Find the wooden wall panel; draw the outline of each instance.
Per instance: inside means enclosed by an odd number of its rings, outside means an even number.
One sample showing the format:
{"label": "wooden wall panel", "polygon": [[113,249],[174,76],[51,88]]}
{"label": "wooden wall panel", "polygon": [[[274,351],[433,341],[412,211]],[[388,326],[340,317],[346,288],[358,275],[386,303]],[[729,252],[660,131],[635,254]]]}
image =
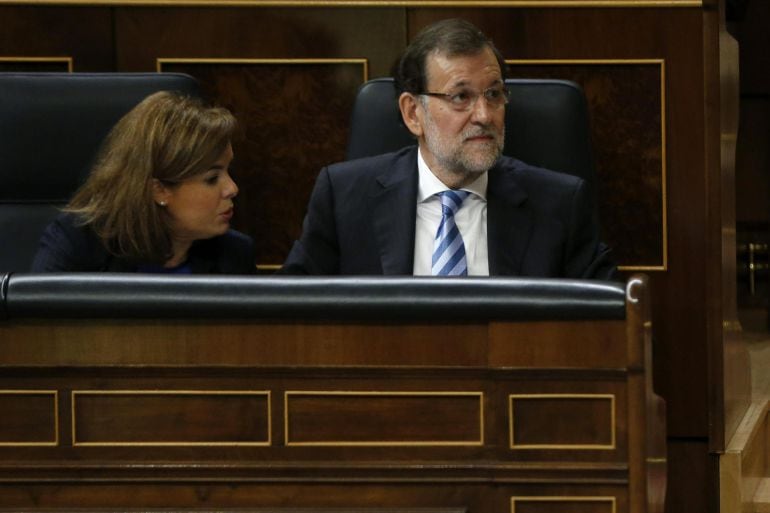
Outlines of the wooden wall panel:
{"label": "wooden wall panel", "polygon": [[599,186],[598,203],[605,241],[612,247],[617,261],[623,268],[649,271],[665,270],[667,263],[667,249],[665,200],[664,121],[662,111],[664,101],[662,88],[665,77],[663,60],[649,60],[540,61],[523,60],[510,62],[511,78],[550,78],[572,80],[579,84],[585,92],[589,106],[596,173]]}
{"label": "wooden wall panel", "polygon": [[72,58],[68,57],[6,57],[0,56],[0,72],[71,72],[73,67]]}
{"label": "wooden wall panel", "polygon": [[115,70],[114,55],[115,50],[112,26],[112,10],[107,7],[64,7],[0,6],[0,57],[18,56],[31,57],[72,57],[75,71],[111,71]]}
{"label": "wooden wall panel", "polygon": [[[85,7],[1,6],[0,56],[72,56],[75,71],[154,71],[158,58],[302,58],[367,59],[370,77],[385,76],[406,42],[431,21],[456,15],[471,20],[491,36],[508,60],[583,60],[659,59],[665,63],[665,155],[649,142],[661,135],[640,124],[638,141],[609,140],[599,135],[595,140],[597,154],[617,152],[619,144],[627,144],[607,168],[622,174],[601,177],[602,215],[621,259],[659,253],[658,238],[639,227],[647,215],[657,227],[660,206],[664,210],[668,238],[666,271],[652,271],[655,388],[667,399],[671,457],[668,511],[707,511],[710,499],[701,492],[715,483],[714,474],[697,465],[706,464],[710,434],[721,428],[723,412],[709,404],[709,394],[716,392],[709,380],[709,346],[719,349],[721,330],[720,289],[714,271],[719,269],[719,185],[713,112],[718,101],[707,76],[715,69],[706,63],[715,57],[704,42],[715,34],[703,28],[713,17],[716,1],[687,8],[367,8],[307,8]],[[291,176],[298,181],[291,208],[275,204],[283,216],[290,209],[284,225],[266,228],[254,224],[263,217],[278,219],[258,210],[242,209],[250,197],[270,187],[263,178],[296,147],[270,149],[270,158],[257,153],[245,158],[259,179],[240,177],[241,194],[239,226],[269,241],[262,263],[276,263],[299,227],[303,198],[307,197],[322,160],[336,160],[344,149],[344,123],[341,115],[317,159],[292,163]],[[628,213],[628,203],[619,201],[617,188],[626,186],[624,159],[634,162],[661,159],[666,171],[665,182],[646,175],[641,183],[649,190],[664,190],[661,204],[640,202]],[[256,130],[263,113],[234,75],[217,89],[209,85],[220,72],[198,72],[205,86],[224,99],[242,99]],[[614,92],[586,86],[596,107]],[[767,75],[751,74],[746,80],[764,95]],[[617,75],[611,82],[643,94],[644,90]],[[352,93],[353,86],[345,84],[334,97],[339,100]],[[601,129],[603,135],[613,130],[611,117]],[[302,84],[323,83],[329,79],[307,78]],[[636,114],[648,122],[652,113],[644,110]],[[638,238],[617,244],[629,233]],[[586,74],[584,85],[599,76]],[[763,41],[769,36],[764,32],[755,36]],[[257,150],[239,151],[239,156]]]}
{"label": "wooden wall panel", "polygon": [[266,269],[279,268],[299,234],[306,207],[318,170],[329,163],[343,160],[348,136],[348,126],[356,90],[365,82],[367,74],[367,60],[341,60],[327,59],[305,60],[228,60],[224,61],[187,59],[182,61],[167,58],[158,65],[161,71],[185,72],[197,78],[205,95],[231,110],[239,120],[239,130],[233,143],[235,158],[231,173],[240,190],[232,223],[234,228],[249,234],[257,241],[257,264]]}
{"label": "wooden wall panel", "polygon": [[557,498],[551,497],[513,497],[512,502],[511,513],[617,513],[617,505],[614,497],[566,496]]}
{"label": "wooden wall panel", "polygon": [[668,513],[690,512],[713,513],[719,513],[719,487],[717,463],[717,456],[709,454],[707,441],[702,439],[679,439],[668,442],[668,484],[664,510]]}
{"label": "wooden wall panel", "polygon": [[[703,70],[702,53],[702,11],[698,9],[586,9],[414,9],[409,11],[409,34],[412,38],[420,28],[436,20],[453,16],[465,17],[490,35],[507,59],[524,60],[581,59],[660,59],[665,62],[666,132],[666,203],[668,238],[668,270],[664,273],[652,273],[656,387],[667,400],[669,434],[676,436],[708,436],[706,321],[706,260],[697,256],[707,254],[708,235],[705,170]],[[619,204],[619,210],[608,214],[613,221],[631,215]],[[630,151],[627,158],[642,160],[650,156]],[[614,191],[600,183],[599,187],[603,195],[614,195]],[[603,149],[604,141],[597,141],[598,151],[616,151],[613,146]],[[633,229],[620,222],[616,222],[617,229]]]}
{"label": "wooden wall panel", "polygon": [[[576,450],[614,450],[616,446],[616,417],[615,396],[611,394],[521,394],[510,396],[510,410],[511,448],[516,450],[529,449],[536,450],[553,449]],[[548,420],[557,418],[570,419],[570,423],[554,423]]]}
{"label": "wooden wall panel", "polygon": [[73,390],[71,403],[73,420],[72,446],[101,446],[108,447],[131,446],[244,446],[270,444],[270,394],[266,392],[250,391],[128,390]]}
{"label": "wooden wall panel", "polygon": [[115,38],[117,49],[117,66],[124,71],[154,71],[156,58],[298,58],[365,58],[369,60],[371,77],[387,75],[405,44],[404,9],[324,8],[138,8],[116,8],[115,21]]}
{"label": "wooden wall panel", "polygon": [[[242,125],[242,137],[233,145],[237,156],[234,177],[241,190],[233,225],[258,240],[257,263],[266,270],[279,267],[300,231],[308,199],[317,174],[323,166],[343,159],[348,136],[347,128],[357,88],[369,77],[387,75],[404,44],[403,11],[396,9],[241,9],[119,8],[116,14],[116,36],[119,68],[128,71],[150,71],[158,69],[158,60],[162,60],[161,70],[187,72],[201,81],[205,94],[237,113]],[[274,62],[257,64],[192,63],[222,58],[250,61],[266,59]],[[314,60],[329,60],[324,64],[307,62]]]}
{"label": "wooden wall panel", "polygon": [[356,392],[350,391],[290,391],[285,394],[285,444],[291,446],[412,446],[480,446],[484,444],[483,402],[484,396],[483,392],[463,392],[441,391],[424,392],[414,391],[389,392],[383,391]]}
{"label": "wooden wall panel", "polygon": [[[741,201],[736,205],[737,209],[736,215],[739,223],[756,226],[763,232],[770,221],[770,203],[769,199],[770,183],[770,86],[767,93],[745,95],[741,99],[739,138],[737,142],[736,169],[736,189],[741,190]],[[770,235],[765,232],[763,236],[747,239],[751,241],[764,242]],[[767,288],[768,274],[764,274],[757,277],[766,283],[763,289]],[[766,291],[764,296],[770,296]],[[761,256],[766,257],[766,253]]]}

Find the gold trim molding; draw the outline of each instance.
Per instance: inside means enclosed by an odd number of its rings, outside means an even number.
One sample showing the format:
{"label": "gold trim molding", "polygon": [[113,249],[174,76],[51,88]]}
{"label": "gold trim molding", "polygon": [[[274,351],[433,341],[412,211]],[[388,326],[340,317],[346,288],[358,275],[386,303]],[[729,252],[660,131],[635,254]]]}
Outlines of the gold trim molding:
{"label": "gold trim molding", "polygon": [[[484,446],[484,392],[444,391],[285,391],[284,396],[284,438],[286,446],[308,446],[347,447],[351,446],[364,447],[390,447],[399,446],[418,447],[459,446]],[[467,441],[376,441],[358,442],[352,441],[312,442],[291,442],[289,434],[290,429],[289,416],[289,396],[346,396],[381,397],[477,397],[479,402],[479,439]]]}
{"label": "gold trim molding", "polygon": [[603,502],[611,503],[611,513],[616,513],[617,509],[617,499],[613,496],[530,496],[523,496],[519,497],[511,497],[511,513],[516,513],[516,503],[519,502]]}
{"label": "gold trim molding", "polygon": [[[616,403],[614,394],[510,394],[508,403],[509,413],[509,448],[513,450],[614,450],[617,448],[616,442]],[[539,399],[567,399],[590,400],[608,400],[610,403],[610,433],[611,439],[609,444],[518,444],[515,442],[514,421],[515,417],[514,410],[514,404],[515,400],[537,400]]]}
{"label": "gold trim molding", "polygon": [[[13,56],[0,56],[0,63],[12,63],[16,62],[21,63],[65,63],[67,66],[67,72],[73,72],[73,57],[49,57],[45,56],[41,57]],[[0,4],[5,3],[1,0],[0,0]]]}
{"label": "gold trim molding", "polygon": [[456,8],[460,7],[483,8],[498,8],[502,7],[515,8],[626,8],[698,8],[703,6],[703,0],[0,0],[0,5],[82,5],[97,6],[101,5],[118,6],[128,6],[231,7],[406,7]]}
{"label": "gold trim molding", "polygon": [[617,266],[620,271],[636,272],[659,271],[667,271],[668,267],[667,197],[667,172],[666,119],[666,66],[665,59],[650,58],[652,59],[578,59],[528,60],[508,59],[504,61],[510,65],[620,65],[656,65],[660,67],[660,114],[661,124],[660,128],[661,144],[661,221],[662,246],[661,265],[635,265]]}
{"label": "gold trim molding", "polygon": [[[178,447],[239,447],[270,446],[272,442],[271,392],[267,390],[262,391],[244,390],[73,390],[71,394],[72,430],[72,445],[82,447],[86,446],[93,447],[167,447],[171,446]],[[234,396],[265,396],[267,401],[266,409],[267,439],[263,441],[245,442],[241,441],[209,442],[177,442],[173,441],[151,442],[78,442],[76,427],[76,396],[88,396],[97,396],[120,395],[126,396],[131,395],[139,396],[148,395],[180,396],[178,395],[219,396],[227,395]]]}

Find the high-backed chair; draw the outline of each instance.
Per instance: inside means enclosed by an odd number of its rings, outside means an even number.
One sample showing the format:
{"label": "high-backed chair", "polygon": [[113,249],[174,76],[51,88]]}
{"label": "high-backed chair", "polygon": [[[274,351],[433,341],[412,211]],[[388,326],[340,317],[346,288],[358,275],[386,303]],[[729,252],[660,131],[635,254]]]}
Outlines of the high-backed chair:
{"label": "high-backed chair", "polygon": [[126,113],[149,94],[162,90],[175,90],[194,95],[199,93],[195,78],[182,74],[158,73],[18,73],[0,73],[0,271],[28,271],[42,231],[74,192],[86,179],[93,159],[102,141],[112,126]]}
{"label": "high-backed chair", "polygon": [[[571,81],[540,79],[509,79],[504,82],[511,93],[505,116],[506,137],[503,153],[534,165],[544,167],[582,177],[590,183],[594,183],[594,171],[591,147],[589,117],[584,93],[578,85]],[[354,106],[351,122],[347,158],[351,159],[393,151],[410,144],[415,144],[415,139],[402,123],[396,100],[393,78],[379,78],[367,82],[360,88]]]}

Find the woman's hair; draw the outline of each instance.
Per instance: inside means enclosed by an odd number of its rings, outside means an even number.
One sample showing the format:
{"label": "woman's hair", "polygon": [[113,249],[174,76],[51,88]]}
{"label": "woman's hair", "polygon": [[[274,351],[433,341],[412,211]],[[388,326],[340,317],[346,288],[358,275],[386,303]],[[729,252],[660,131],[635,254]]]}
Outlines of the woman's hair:
{"label": "woman's hair", "polygon": [[172,255],[170,235],[163,209],[153,201],[153,178],[171,186],[210,168],[228,147],[237,121],[227,109],[206,106],[198,99],[166,91],[151,94],[117,122],[104,141],[87,181],[75,194],[65,210],[77,214],[85,225],[89,225],[112,254],[135,261],[163,263]]}

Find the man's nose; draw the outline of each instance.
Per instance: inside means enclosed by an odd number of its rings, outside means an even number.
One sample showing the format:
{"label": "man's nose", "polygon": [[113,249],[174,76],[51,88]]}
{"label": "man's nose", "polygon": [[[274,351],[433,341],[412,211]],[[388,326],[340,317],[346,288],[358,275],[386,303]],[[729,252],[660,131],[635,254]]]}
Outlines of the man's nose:
{"label": "man's nose", "polygon": [[472,122],[485,125],[489,123],[491,118],[491,109],[484,95],[479,95],[476,100],[472,107],[471,118]]}

